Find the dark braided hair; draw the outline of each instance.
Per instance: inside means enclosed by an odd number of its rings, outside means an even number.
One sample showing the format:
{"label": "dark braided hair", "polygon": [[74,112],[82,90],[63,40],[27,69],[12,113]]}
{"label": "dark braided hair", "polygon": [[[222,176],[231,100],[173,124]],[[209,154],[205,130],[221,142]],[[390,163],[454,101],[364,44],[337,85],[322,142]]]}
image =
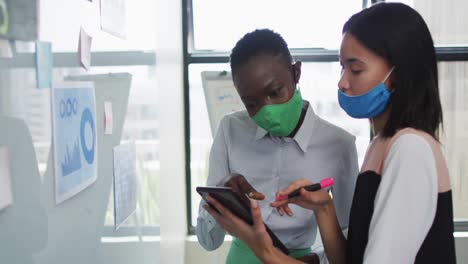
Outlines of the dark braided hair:
{"label": "dark braided hair", "polygon": [[258,55],[262,55],[281,56],[284,60],[286,66],[290,67],[293,61],[289,50],[287,44],[281,35],[269,29],[258,29],[243,36],[235,45],[230,56],[230,63],[232,74],[234,77],[238,68],[247,62],[251,58]]}

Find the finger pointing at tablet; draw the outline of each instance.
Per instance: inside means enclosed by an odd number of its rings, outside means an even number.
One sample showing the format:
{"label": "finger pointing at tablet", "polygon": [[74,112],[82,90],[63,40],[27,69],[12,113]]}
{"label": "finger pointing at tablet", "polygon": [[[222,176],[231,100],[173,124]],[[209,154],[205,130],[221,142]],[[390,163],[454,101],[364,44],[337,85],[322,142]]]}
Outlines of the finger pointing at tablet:
{"label": "finger pointing at tablet", "polygon": [[226,187],[230,187],[234,190],[243,193],[247,194],[250,198],[258,200],[262,200],[265,199],[265,195],[259,192],[253,187],[251,185],[245,178],[245,177],[239,174],[231,174],[231,177],[225,184]]}

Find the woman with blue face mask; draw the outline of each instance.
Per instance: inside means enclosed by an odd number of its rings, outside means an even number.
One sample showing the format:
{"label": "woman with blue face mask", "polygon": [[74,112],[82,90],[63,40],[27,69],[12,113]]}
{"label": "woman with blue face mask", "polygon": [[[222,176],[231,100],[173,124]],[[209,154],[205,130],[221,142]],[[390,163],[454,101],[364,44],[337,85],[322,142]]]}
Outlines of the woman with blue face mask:
{"label": "woman with blue face mask", "polygon": [[[301,189],[299,197],[272,203],[272,207],[281,208],[290,203],[313,210],[317,222],[328,259],[332,263],[456,263],[453,230],[453,219],[451,189],[448,171],[438,139],[438,131],[442,123],[442,111],[439,95],[437,65],[433,41],[427,26],[421,16],[411,8],[401,3],[379,3],[354,15],[345,23],[340,51],[341,75],[338,85],[338,100],[341,107],[353,118],[367,118],[371,121],[374,137],[369,146],[356,183],[349,221],[349,231],[346,239],[338,226],[334,201],[326,191],[307,192],[302,188],[313,183],[307,179],[295,181],[277,194],[286,195],[297,189]],[[209,211],[225,229],[239,237],[266,263],[300,263],[285,256],[272,246],[261,220],[257,202],[251,202],[254,225],[250,226],[236,218],[214,200],[211,201],[221,213]]]}

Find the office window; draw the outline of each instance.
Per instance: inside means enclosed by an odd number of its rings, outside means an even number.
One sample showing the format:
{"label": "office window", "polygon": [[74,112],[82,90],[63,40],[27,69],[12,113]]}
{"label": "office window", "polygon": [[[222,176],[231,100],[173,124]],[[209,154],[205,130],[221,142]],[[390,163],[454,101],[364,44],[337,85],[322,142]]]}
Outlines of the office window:
{"label": "office window", "polygon": [[385,1],[388,2],[401,2],[413,7],[415,9],[423,16],[430,30],[436,46],[468,46],[468,22],[466,19],[466,11],[468,8],[468,1],[462,0],[446,0],[442,1],[436,0],[406,0],[402,1]]}
{"label": "office window", "polygon": [[468,62],[443,62],[439,64],[440,89],[443,112],[444,124],[442,132],[441,141],[451,178],[454,212],[454,217],[456,221],[468,221],[468,129],[468,92],[467,88],[468,80]]}
{"label": "office window", "polygon": [[363,4],[361,0],[315,1],[305,0],[285,1],[257,0],[253,1],[247,0],[232,1],[228,0],[192,0],[194,44],[195,50],[206,50],[229,51],[233,46],[244,34],[257,28],[271,28],[282,34],[291,48],[337,48],[341,35],[341,28],[347,18],[352,14],[360,10]]}
{"label": "office window", "polygon": [[[216,1],[186,0],[187,14],[185,28],[186,56],[185,61],[186,81],[185,87],[189,115],[186,120],[189,129],[188,138],[188,161],[191,168],[187,171],[189,227],[191,233],[197,219],[199,198],[194,188],[205,183],[208,171],[208,158],[212,139],[200,73],[209,70],[229,70],[229,54],[236,41],[246,33],[258,28],[270,28],[281,34],[288,43],[295,58],[303,61],[303,71],[300,87],[304,97],[310,101],[316,113],[323,118],[342,127],[357,136],[357,145],[360,164],[369,140],[370,129],[368,121],[352,119],[346,116],[337,104],[336,93],[339,71],[337,54],[341,39],[341,29],[344,22],[354,13],[375,1],[295,1],[291,2],[271,1]],[[404,0],[399,2],[404,2],[419,11],[426,21],[433,36],[439,61],[440,89],[445,121],[444,132],[441,139],[451,175],[454,199],[455,221],[468,223],[468,176],[466,172],[468,168],[467,134],[468,126],[465,87],[468,80],[467,64],[468,56],[468,25],[463,13],[468,7],[468,2],[463,0],[438,1],[434,0]]]}

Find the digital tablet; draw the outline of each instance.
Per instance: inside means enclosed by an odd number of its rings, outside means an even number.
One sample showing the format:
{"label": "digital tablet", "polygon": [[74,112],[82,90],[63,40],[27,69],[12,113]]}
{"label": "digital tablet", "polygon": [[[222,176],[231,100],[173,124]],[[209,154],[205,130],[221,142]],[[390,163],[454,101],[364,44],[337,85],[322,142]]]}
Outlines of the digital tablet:
{"label": "digital tablet", "polygon": [[[248,224],[253,225],[253,221],[250,208],[250,202],[248,198],[243,194],[234,191],[229,187],[197,187],[196,190],[208,204],[209,204],[206,198],[208,194],[215,199],[225,207],[229,209],[233,214],[242,219]],[[273,245],[279,249],[285,254],[289,254],[289,250],[285,246],[269,228],[265,223],[266,231],[270,236],[273,242]],[[211,204],[210,205],[211,207],[216,210]]]}

